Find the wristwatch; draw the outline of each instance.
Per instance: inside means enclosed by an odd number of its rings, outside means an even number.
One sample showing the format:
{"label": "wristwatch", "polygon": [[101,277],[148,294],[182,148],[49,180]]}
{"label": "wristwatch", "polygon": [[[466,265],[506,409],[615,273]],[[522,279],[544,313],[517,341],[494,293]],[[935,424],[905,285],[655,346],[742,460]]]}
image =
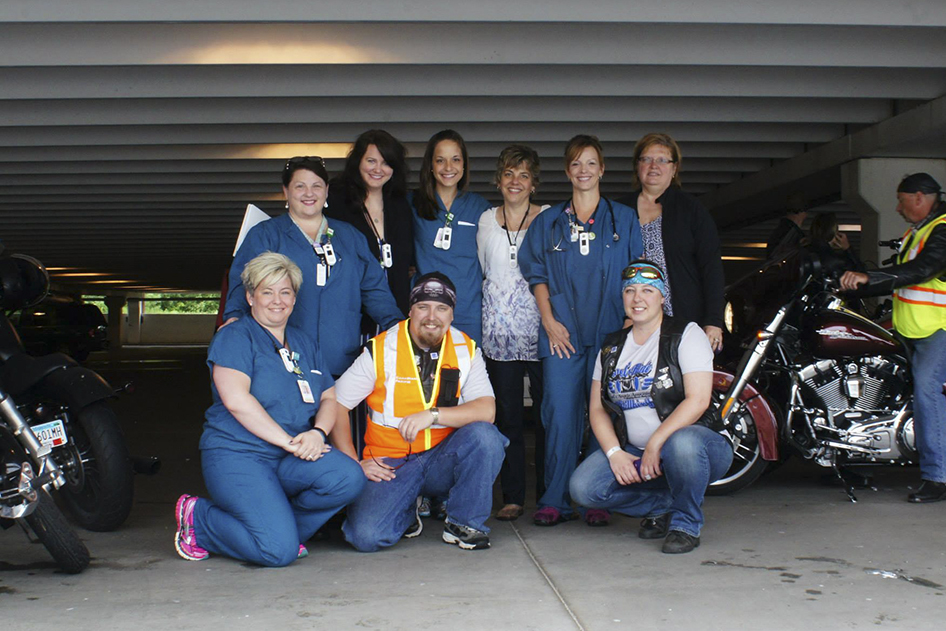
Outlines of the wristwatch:
{"label": "wristwatch", "polygon": [[439,416],[440,412],[438,407],[433,407],[429,408],[429,412],[430,412],[434,422],[435,424],[439,420]]}

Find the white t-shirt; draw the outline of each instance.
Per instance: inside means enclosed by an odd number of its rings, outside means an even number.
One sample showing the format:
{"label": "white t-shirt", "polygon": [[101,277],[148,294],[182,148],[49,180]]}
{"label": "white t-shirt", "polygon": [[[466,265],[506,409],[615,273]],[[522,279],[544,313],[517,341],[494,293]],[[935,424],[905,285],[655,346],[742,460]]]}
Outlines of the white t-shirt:
{"label": "white t-shirt", "polygon": [[[609,398],[623,410],[628,434],[629,443],[642,449],[661,422],[655,410],[651,394],[652,381],[656,367],[660,337],[658,328],[641,346],[635,342],[632,333],[628,335],[610,382],[601,386]],[[708,339],[700,327],[692,321],[687,325],[682,336],[678,353],[682,373],[713,371],[713,352]],[[600,351],[594,367],[593,380],[600,381],[602,374]]]}

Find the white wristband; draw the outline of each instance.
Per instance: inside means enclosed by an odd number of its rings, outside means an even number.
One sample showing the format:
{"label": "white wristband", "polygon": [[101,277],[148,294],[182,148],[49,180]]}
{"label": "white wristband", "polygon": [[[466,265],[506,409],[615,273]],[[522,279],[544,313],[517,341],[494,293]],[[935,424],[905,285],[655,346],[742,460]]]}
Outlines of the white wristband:
{"label": "white wristband", "polygon": [[610,460],[611,456],[619,451],[621,451],[621,447],[619,446],[615,446],[611,448],[606,452],[606,457]]}

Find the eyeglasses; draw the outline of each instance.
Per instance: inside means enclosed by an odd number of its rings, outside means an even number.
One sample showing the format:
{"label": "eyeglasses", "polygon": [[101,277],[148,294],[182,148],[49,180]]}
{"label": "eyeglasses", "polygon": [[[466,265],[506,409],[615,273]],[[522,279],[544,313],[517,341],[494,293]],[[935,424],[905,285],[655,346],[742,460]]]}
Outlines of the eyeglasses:
{"label": "eyeglasses", "polygon": [[676,160],[670,159],[663,157],[654,158],[650,156],[646,156],[638,158],[638,163],[648,165],[652,164],[656,164],[662,166],[676,162]]}
{"label": "eyeglasses", "polygon": [[663,274],[658,268],[648,265],[632,265],[625,268],[622,273],[622,280],[630,280],[634,278],[638,275],[645,279],[652,280],[664,280]]}
{"label": "eyeglasses", "polygon": [[325,169],[325,164],[323,158],[319,156],[297,156],[289,159],[284,166],[284,170],[289,170],[292,166],[309,162],[319,163]]}

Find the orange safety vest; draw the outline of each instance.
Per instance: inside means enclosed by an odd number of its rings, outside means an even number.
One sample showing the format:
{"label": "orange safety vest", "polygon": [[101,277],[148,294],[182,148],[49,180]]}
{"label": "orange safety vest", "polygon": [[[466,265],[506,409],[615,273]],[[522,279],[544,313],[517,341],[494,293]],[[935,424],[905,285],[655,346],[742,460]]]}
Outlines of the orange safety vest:
{"label": "orange safety vest", "polygon": [[438,359],[431,399],[425,398],[408,330],[408,319],[370,340],[376,375],[375,388],[366,400],[371,412],[371,418],[366,430],[363,457],[385,457],[398,458],[431,449],[445,439],[454,429],[436,424],[420,433],[409,446],[397,429],[401,420],[414,413],[434,407],[440,391],[440,373],[443,368],[458,368],[461,373],[456,398],[460,398],[463,385],[467,380],[475,350],[475,342],[459,330],[451,327],[443,342]]}

